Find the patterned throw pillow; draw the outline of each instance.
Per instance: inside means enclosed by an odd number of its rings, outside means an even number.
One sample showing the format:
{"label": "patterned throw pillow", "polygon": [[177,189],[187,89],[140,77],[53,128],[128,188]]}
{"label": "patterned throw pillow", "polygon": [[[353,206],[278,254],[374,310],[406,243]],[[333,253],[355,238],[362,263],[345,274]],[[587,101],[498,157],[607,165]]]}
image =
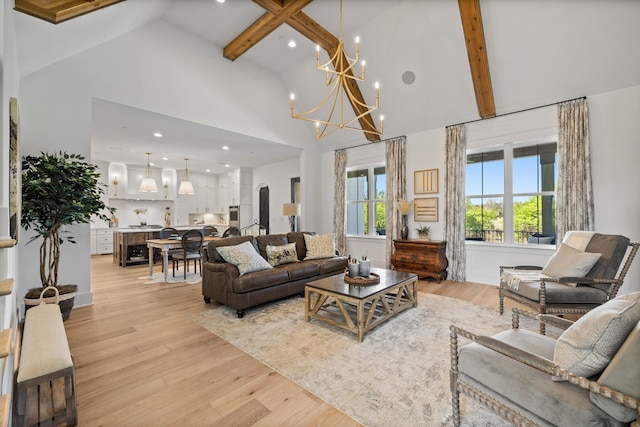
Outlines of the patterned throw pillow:
{"label": "patterned throw pillow", "polygon": [[238,245],[217,247],[217,250],[225,261],[236,266],[242,276],[243,275],[252,272],[259,271],[272,268],[272,266],[258,253],[253,245],[249,240]]}
{"label": "patterned throw pillow", "polygon": [[[619,296],[590,311],[580,318],[561,335],[556,342],[553,361],[562,368],[570,372],[587,378],[600,373],[609,363],[636,324],[640,321],[640,291],[635,293]],[[554,376],[553,380],[560,380]]]}
{"label": "patterned throw pillow", "polygon": [[290,263],[298,262],[298,258],[295,243],[288,243],[290,244],[278,245],[267,245],[266,248],[267,260],[270,265],[275,266]]}
{"label": "patterned throw pillow", "polygon": [[334,234],[320,235],[313,236],[305,234],[304,237],[306,248],[307,249],[305,260],[317,259],[333,257],[335,256],[335,249]]}

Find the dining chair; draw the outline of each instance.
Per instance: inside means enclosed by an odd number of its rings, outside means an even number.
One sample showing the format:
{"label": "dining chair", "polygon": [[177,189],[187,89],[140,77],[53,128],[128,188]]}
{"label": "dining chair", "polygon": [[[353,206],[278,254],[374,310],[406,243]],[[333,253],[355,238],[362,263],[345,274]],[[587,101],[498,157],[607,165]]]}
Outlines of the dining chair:
{"label": "dining chair", "polygon": [[230,227],[226,229],[222,237],[239,236],[241,236],[241,232],[239,228],[237,227]]}
{"label": "dining chair", "polygon": [[184,274],[184,278],[186,281],[186,274],[188,270],[189,261],[194,260],[194,272],[197,272],[197,265],[200,264],[200,274],[202,274],[202,252],[201,250],[203,245],[204,237],[201,230],[196,229],[192,229],[185,232],[182,236],[181,240],[182,246],[182,250],[175,253],[171,256],[173,263],[172,273],[175,278],[175,271],[177,266],[179,269],[179,262],[183,260]]}
{"label": "dining chair", "polygon": [[213,236],[219,231],[213,226],[203,226],[202,231],[203,235],[206,236]]}

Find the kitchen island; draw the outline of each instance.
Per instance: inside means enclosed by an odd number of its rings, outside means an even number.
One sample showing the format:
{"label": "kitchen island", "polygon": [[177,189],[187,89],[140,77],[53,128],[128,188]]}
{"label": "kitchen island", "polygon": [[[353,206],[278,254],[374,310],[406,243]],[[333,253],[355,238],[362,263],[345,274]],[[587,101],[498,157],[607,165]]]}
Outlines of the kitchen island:
{"label": "kitchen island", "polygon": [[[145,228],[136,226],[129,228],[118,228],[113,231],[113,260],[114,264],[124,267],[135,265],[154,263],[157,261],[161,261],[162,257],[160,250],[154,251],[153,259],[149,260],[149,252],[147,246],[147,240],[155,239],[159,238],[162,227],[158,226],[148,226]],[[203,225],[195,226],[171,226],[179,231],[184,231],[196,228],[201,229]],[[227,227],[227,225],[212,225],[217,228],[221,235]]]}

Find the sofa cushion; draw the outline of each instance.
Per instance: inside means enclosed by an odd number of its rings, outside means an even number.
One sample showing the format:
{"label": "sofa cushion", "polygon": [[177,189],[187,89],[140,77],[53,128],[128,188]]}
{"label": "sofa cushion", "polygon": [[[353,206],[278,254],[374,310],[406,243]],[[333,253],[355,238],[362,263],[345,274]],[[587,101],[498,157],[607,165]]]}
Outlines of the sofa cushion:
{"label": "sofa cushion", "polygon": [[620,296],[590,311],[580,318],[559,337],[556,343],[553,361],[562,368],[570,372],[587,378],[600,373],[609,363],[631,331],[640,319],[640,292]]}
{"label": "sofa cushion", "polygon": [[303,259],[308,260],[326,258],[330,258],[335,256],[335,238],[334,234],[328,234],[324,235],[313,236],[309,235],[304,235],[306,250],[306,255]]}
{"label": "sofa cushion", "polygon": [[340,273],[344,272],[347,267],[347,263],[348,261],[346,257],[332,257],[334,258],[317,259],[312,262],[319,264],[320,274],[322,275],[330,273]]}
{"label": "sofa cushion", "polygon": [[252,242],[255,246],[257,252],[257,245],[253,236],[233,236],[211,241],[207,245],[207,254],[209,262],[226,262],[218,252],[216,248],[227,246],[234,246],[242,243],[248,241]]}
{"label": "sofa cushion", "polygon": [[283,265],[277,268],[281,268],[288,271],[289,281],[293,282],[302,279],[311,278],[320,274],[320,267],[318,263],[307,261],[304,261],[293,264],[289,264]]}
{"label": "sofa cushion", "polygon": [[273,268],[255,249],[254,245],[251,242],[247,241],[238,245],[232,246],[217,247],[217,250],[225,261],[236,266],[239,270],[240,276],[249,273]]}
{"label": "sofa cushion", "polygon": [[565,244],[561,244],[557,251],[549,259],[541,273],[553,278],[564,277],[585,277],[600,258],[602,254],[596,253],[582,252]]}
{"label": "sofa cushion", "polygon": [[263,270],[258,272],[254,272],[234,278],[232,281],[232,286],[233,292],[239,294],[267,288],[289,282],[289,277],[287,271],[279,268],[271,268],[268,270]]}
{"label": "sofa cushion", "polygon": [[266,248],[267,260],[270,265],[274,266],[291,263],[295,263],[299,262],[297,255],[295,243],[288,243],[283,245],[267,245]]}
{"label": "sofa cushion", "polygon": [[306,247],[304,237],[304,235],[316,235],[316,232],[287,232],[287,238],[289,243],[296,243],[296,249],[298,256],[298,260],[303,260],[306,256]]}
{"label": "sofa cushion", "polygon": [[[638,322],[598,380],[598,383],[628,395],[640,398],[640,369],[638,369],[638,361],[640,361],[640,322]],[[622,404],[614,401],[599,394],[591,392],[589,397],[593,403],[617,420],[623,422],[632,422],[638,415],[637,410],[629,408]]]}
{"label": "sofa cushion", "polygon": [[289,243],[286,234],[271,234],[269,235],[261,235],[256,237],[257,244],[259,253],[264,259],[268,260],[266,249],[267,245],[283,245]]}

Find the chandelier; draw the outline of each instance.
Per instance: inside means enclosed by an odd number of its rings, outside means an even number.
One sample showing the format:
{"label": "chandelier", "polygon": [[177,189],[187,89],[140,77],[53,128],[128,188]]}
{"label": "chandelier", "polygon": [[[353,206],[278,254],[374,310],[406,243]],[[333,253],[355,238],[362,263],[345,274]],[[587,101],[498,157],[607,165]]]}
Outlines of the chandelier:
{"label": "chandelier", "polygon": [[[384,128],[384,117],[380,115],[380,132],[376,128],[370,114],[379,108],[379,85],[376,81],[374,85],[376,93],[375,105],[371,106],[364,103],[357,85],[358,80],[363,82],[365,77],[365,61],[361,61],[361,70],[358,75],[354,69],[359,60],[359,36],[355,40],[355,58],[351,58],[346,54],[342,38],[342,0],[340,0],[340,31],[338,45],[335,52],[328,62],[320,65],[320,46],[316,44],[316,55],[317,69],[324,72],[326,86],[331,88],[327,96],[315,107],[305,112],[297,114],[295,112],[295,95],[291,93],[290,100],[291,117],[316,123],[316,139],[319,140],[333,133],[339,129],[349,129],[363,132],[373,135],[382,135]],[[350,120],[345,120],[344,101],[347,97],[355,113],[355,117]],[[315,113],[323,113],[328,113],[328,118],[324,120],[310,117]],[[361,118],[368,126],[363,127],[360,122]]]}
{"label": "chandelier", "polygon": [[185,167],[184,180],[181,182],[179,187],[178,194],[185,195],[191,195],[195,194],[193,185],[191,181],[189,181],[187,162],[188,162],[188,158],[185,158]]}
{"label": "chandelier", "polygon": [[145,178],[141,182],[139,192],[149,192],[153,193],[158,192],[158,188],[155,179],[151,176],[150,161],[150,157],[151,153],[147,152],[147,157],[148,157],[146,173]]}

